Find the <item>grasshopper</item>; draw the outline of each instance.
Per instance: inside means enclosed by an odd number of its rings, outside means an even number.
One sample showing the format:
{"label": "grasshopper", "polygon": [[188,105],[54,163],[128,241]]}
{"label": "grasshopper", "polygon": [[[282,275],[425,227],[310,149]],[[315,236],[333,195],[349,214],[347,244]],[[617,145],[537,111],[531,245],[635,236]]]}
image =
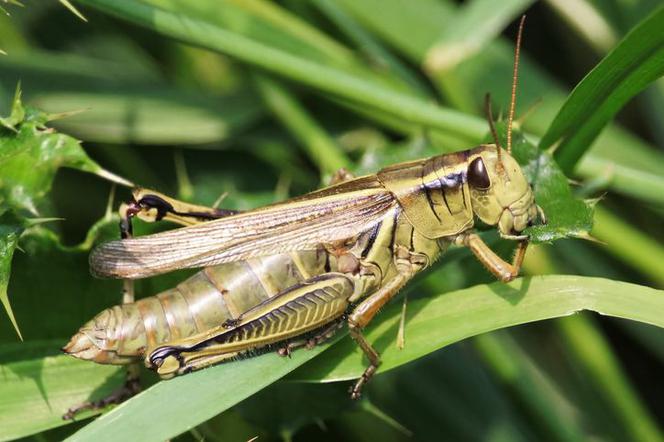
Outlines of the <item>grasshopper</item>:
{"label": "grasshopper", "polygon": [[[389,166],[375,174],[354,178],[341,173],[331,186],[287,201],[244,212],[226,211],[184,203],[150,190],[136,189],[131,202],[121,207],[123,239],[99,245],[90,256],[91,271],[97,276],[125,279],[125,303],[103,311],[81,328],[63,350],[79,358],[106,364],[128,364],[140,359],[165,379],[275,347],[285,356],[298,347],[310,347],[326,340],[345,322],[352,337],[368,358],[369,365],[350,391],[355,399],[380,365],[380,356],[361,331],[413,276],[430,266],[452,244],[467,246],[489,271],[504,282],[517,277],[529,241],[523,230],[545,216],[518,164],[511,155],[511,128],[514,111],[519,49],[523,24],[522,19],[517,39],[506,151],[499,145],[487,98],[488,119],[495,141],[465,151]],[[183,268],[203,268],[197,273],[168,291],[134,302],[131,280]],[[519,242],[511,264],[494,253],[472,229],[476,219],[497,229],[502,238]],[[170,220],[185,227],[133,239],[131,218],[148,221]]]}

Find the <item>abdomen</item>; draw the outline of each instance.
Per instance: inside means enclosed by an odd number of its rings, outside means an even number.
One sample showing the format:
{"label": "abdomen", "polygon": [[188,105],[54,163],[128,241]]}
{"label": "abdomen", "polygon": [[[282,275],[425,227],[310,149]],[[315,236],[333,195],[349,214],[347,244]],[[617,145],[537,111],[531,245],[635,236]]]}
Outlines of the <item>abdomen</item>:
{"label": "abdomen", "polygon": [[203,269],[175,287],[157,295],[142,299],[134,303],[121,305],[104,310],[80,329],[63,350],[78,358],[108,364],[122,364],[131,362],[144,355],[146,349],[177,339],[185,338],[219,325],[230,319],[234,319],[244,312],[285,289],[324,272],[327,259],[326,253],[322,248],[316,251],[294,252],[223,264]]}

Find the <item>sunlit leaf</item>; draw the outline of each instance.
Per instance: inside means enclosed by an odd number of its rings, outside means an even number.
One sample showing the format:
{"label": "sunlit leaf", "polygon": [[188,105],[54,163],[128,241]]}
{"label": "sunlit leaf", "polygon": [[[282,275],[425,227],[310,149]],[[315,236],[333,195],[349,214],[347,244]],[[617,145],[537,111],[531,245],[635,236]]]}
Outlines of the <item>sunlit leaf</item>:
{"label": "sunlit leaf", "polygon": [[[400,351],[395,344],[401,309],[400,303],[393,303],[382,312],[380,322],[368,329],[366,337],[382,355],[383,364],[378,370],[389,370],[457,341],[478,334],[526,322],[569,315],[582,310],[590,310],[606,315],[635,320],[663,327],[664,323],[661,313],[664,308],[664,292],[647,287],[604,279],[559,275],[523,278],[509,284],[495,283],[447,293],[433,298],[420,299],[409,302],[406,329],[407,345]],[[290,376],[290,380],[325,381],[351,380],[359,377],[365,367],[366,362],[362,353],[351,339],[346,338],[314,361]]]}
{"label": "sunlit leaf", "polygon": [[[67,424],[61,417],[68,408],[90,399],[90,392],[94,392],[94,398],[99,398],[110,393],[122,381],[123,371],[117,367],[91,364],[62,355],[35,359],[28,359],[0,364],[0,436],[0,440],[4,441],[22,437],[51,428]],[[29,351],[30,344],[25,343],[24,351]],[[90,416],[89,412],[79,417],[84,418]]]}
{"label": "sunlit leaf", "polygon": [[[647,287],[601,279],[570,276],[546,276],[520,279],[510,284],[496,283],[448,293],[432,298],[419,299],[409,304],[406,328],[407,344],[404,350],[397,349],[395,342],[402,305],[395,303],[386,308],[375,325],[368,329],[367,338],[382,355],[381,371],[399,366],[452,343],[488,331],[533,321],[568,315],[583,310],[664,326],[664,292]],[[285,375],[330,346],[325,344],[308,351],[295,351],[290,359],[272,353],[237,362],[219,365],[196,373],[159,383],[107,413],[75,434],[70,440],[114,440],[125,437],[143,440],[161,440],[172,437],[226,409]],[[347,337],[288,379],[315,381],[334,381],[354,379],[360,376],[366,364],[358,347]],[[157,403],[160,407],[149,406]]]}

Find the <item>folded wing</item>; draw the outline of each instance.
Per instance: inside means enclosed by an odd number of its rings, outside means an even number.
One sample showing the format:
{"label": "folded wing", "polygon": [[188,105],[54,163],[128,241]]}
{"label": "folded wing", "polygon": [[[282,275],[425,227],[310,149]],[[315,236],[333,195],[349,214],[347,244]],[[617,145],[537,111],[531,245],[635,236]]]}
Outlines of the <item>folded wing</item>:
{"label": "folded wing", "polygon": [[105,243],[94,250],[90,258],[91,271],[95,276],[121,278],[141,278],[182,268],[202,267],[233,261],[291,251],[312,249],[322,243],[328,243],[349,238],[374,226],[397,204],[393,196],[374,179],[367,177],[353,187],[347,183],[329,188],[289,201],[234,215],[217,220],[147,236]]}

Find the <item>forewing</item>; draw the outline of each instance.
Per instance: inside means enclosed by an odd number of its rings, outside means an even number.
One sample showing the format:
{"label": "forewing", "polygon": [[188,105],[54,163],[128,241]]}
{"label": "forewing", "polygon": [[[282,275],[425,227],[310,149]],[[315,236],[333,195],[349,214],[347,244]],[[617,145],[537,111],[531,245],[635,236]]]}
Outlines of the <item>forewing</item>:
{"label": "forewing", "polygon": [[378,186],[349,191],[338,186],[333,188],[290,201],[196,225],[138,238],[114,241],[103,244],[93,251],[90,258],[91,272],[97,276],[119,278],[141,278],[182,268],[202,267],[238,260],[290,251],[311,249],[322,243],[329,243],[349,238],[374,226],[397,203],[391,193]]}

